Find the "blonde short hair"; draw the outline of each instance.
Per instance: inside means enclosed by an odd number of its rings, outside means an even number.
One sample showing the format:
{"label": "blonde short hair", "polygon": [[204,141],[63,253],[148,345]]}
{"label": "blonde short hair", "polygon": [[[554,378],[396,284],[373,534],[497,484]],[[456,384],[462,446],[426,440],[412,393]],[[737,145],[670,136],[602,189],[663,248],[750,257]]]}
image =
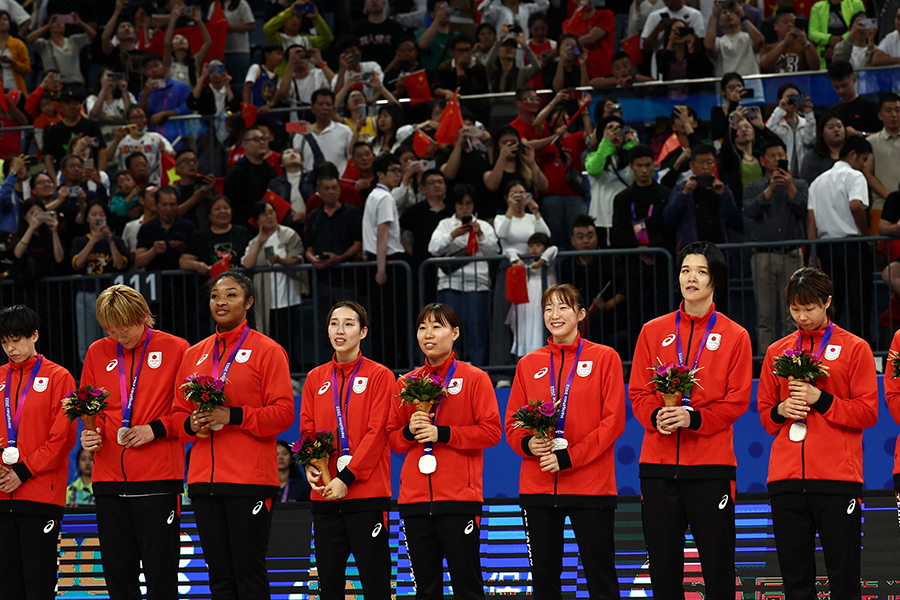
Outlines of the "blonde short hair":
{"label": "blonde short hair", "polygon": [[98,322],[104,330],[145,325],[152,327],[155,322],[145,298],[133,288],[123,285],[113,285],[103,291],[99,296],[96,302],[96,313]]}

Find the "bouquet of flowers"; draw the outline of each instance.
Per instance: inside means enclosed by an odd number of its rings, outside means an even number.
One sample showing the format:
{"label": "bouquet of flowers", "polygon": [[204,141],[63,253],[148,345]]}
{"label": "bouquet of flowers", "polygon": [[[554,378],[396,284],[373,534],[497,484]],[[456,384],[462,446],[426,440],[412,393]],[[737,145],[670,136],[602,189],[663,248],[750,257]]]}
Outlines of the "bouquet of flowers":
{"label": "bouquet of flowers", "polygon": [[549,401],[545,402],[529,399],[526,404],[518,409],[513,416],[515,420],[514,427],[526,429],[542,440],[553,437],[555,425],[559,417],[559,400],[555,403]]}
{"label": "bouquet of flowers", "polygon": [[774,359],[773,373],[777,376],[793,380],[803,380],[812,383],[816,378],[829,375],[827,366],[823,365],[821,361],[808,351],[803,349],[799,350],[788,348],[779,356]]}
{"label": "bouquet of flowers", "polygon": [[690,393],[695,384],[701,387],[695,375],[702,367],[692,369],[673,363],[663,363],[657,356],[658,366],[646,367],[653,372],[649,383],[655,384],[655,388],[662,396],[666,406],[678,406],[683,394]]}
{"label": "bouquet of flowers", "polygon": [[900,377],[900,355],[897,351],[891,350],[888,355],[888,362],[891,368],[891,378],[894,379]]}
{"label": "bouquet of flowers", "polygon": [[[302,466],[311,465],[321,473],[322,485],[327,486],[332,480],[328,468],[329,456],[336,451],[334,433],[327,430],[321,430],[313,434],[309,434],[295,441],[292,445],[292,450],[298,463]],[[326,495],[330,495],[330,490]]]}
{"label": "bouquet of flowers", "polygon": [[[215,407],[225,405],[226,399],[223,391],[227,380],[213,377],[209,375],[199,375],[195,373],[187,377],[180,387],[185,398],[197,404],[200,412],[209,412]],[[215,430],[221,429],[223,425],[214,425],[210,427],[203,427],[197,433],[197,437],[205,438],[210,436],[210,429]]]}
{"label": "bouquet of flowers", "polygon": [[439,403],[441,398],[447,393],[447,389],[442,387],[442,379],[436,375],[418,374],[411,374],[402,380],[403,388],[398,395],[403,403],[413,404],[417,410],[429,414],[433,406]]}
{"label": "bouquet of flowers", "polygon": [[98,388],[89,384],[71,392],[62,399],[63,412],[71,423],[78,418],[82,420],[85,428],[93,431],[96,427],[96,417],[99,412],[107,408],[106,399],[111,395],[103,388]]}

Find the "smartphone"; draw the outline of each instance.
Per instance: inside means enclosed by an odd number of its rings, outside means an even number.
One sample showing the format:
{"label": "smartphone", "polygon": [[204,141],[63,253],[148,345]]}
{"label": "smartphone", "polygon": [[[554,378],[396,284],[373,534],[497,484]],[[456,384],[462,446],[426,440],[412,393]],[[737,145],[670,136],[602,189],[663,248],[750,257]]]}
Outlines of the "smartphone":
{"label": "smartphone", "polygon": [[73,16],[69,14],[57,14],[57,22],[67,24],[74,24],[75,20]]}
{"label": "smartphone", "polygon": [[711,175],[703,175],[699,176],[695,176],[695,180],[698,188],[711,188],[715,182],[715,178]]}
{"label": "smartphone", "polygon": [[663,12],[661,13],[660,14],[660,20],[665,20],[670,18],[669,13],[667,12]]}
{"label": "smartphone", "polygon": [[461,221],[464,227],[465,226],[472,222],[473,217],[470,215],[461,218]]}
{"label": "smartphone", "polygon": [[55,220],[56,216],[54,211],[42,211],[37,214],[39,219],[45,222]]}
{"label": "smartphone", "polygon": [[760,108],[757,106],[752,106],[747,108],[747,119],[750,120],[754,119],[758,117],[760,113]]}
{"label": "smartphone", "polygon": [[755,90],[752,88],[744,88],[741,92],[741,98],[754,98],[755,94]]}
{"label": "smartphone", "polygon": [[678,32],[679,36],[684,37],[694,34],[694,29],[691,27],[685,26],[683,26],[679,28]]}
{"label": "smartphone", "polygon": [[270,246],[266,246],[264,249],[265,258],[267,259],[275,253],[275,249],[274,248]]}
{"label": "smartphone", "polygon": [[576,101],[580,99],[582,94],[578,90],[574,89],[566,89],[566,96],[569,101]]}
{"label": "smartphone", "polygon": [[95,165],[94,160],[93,158],[88,158],[84,160],[84,169],[93,169]]}
{"label": "smartphone", "polygon": [[509,28],[509,32],[513,34],[523,33],[523,28],[519,25],[513,25],[513,26]]}
{"label": "smartphone", "polygon": [[788,161],[785,159],[781,159],[780,161],[779,159],[777,165],[780,170],[788,171],[789,167]]}
{"label": "smartphone", "polygon": [[218,63],[211,66],[210,71],[211,74],[220,74],[225,72],[225,66],[222,64],[218,64]]}
{"label": "smartphone", "polygon": [[315,4],[312,2],[307,2],[295,7],[295,11],[299,14],[313,14],[315,11]]}
{"label": "smartphone", "polygon": [[572,46],[571,50],[572,56],[578,57],[581,56],[582,51],[580,47],[576,46]]}
{"label": "smartphone", "polygon": [[158,89],[162,89],[166,87],[166,83],[167,83],[166,79],[156,79],[155,82],[155,88]]}
{"label": "smartphone", "polygon": [[419,166],[420,171],[424,171],[427,170],[428,166],[428,161],[426,160],[417,160],[419,161],[415,161]]}
{"label": "smartphone", "polygon": [[727,0],[724,4],[723,8],[725,9],[723,10],[731,11],[735,9],[736,5],[736,4],[735,0]]}
{"label": "smartphone", "polygon": [[788,104],[798,106],[805,104],[805,99],[804,95],[800,94],[792,94],[788,96]]}
{"label": "smartphone", "polygon": [[127,124],[126,126],[130,133],[134,135],[137,135],[138,131],[137,125],[133,124]]}
{"label": "smartphone", "polygon": [[80,189],[81,188],[75,187],[71,187],[68,191],[68,197],[70,198],[74,198],[78,197]]}
{"label": "smartphone", "polygon": [[349,65],[356,65],[360,64],[361,60],[361,57],[359,53],[351,55],[347,60],[347,61]]}
{"label": "smartphone", "polygon": [[98,219],[96,223],[97,225],[97,227],[102,227],[106,225],[106,219],[104,218],[102,219]]}
{"label": "smartphone", "polygon": [[874,18],[867,18],[860,21],[860,26],[864,29],[869,30],[877,28],[877,20]]}
{"label": "smartphone", "polygon": [[469,137],[479,137],[481,133],[480,129],[478,127],[471,125],[462,127],[464,136]]}
{"label": "smartphone", "polygon": [[371,72],[366,72],[361,74],[360,80],[364,83],[370,83],[374,74]]}
{"label": "smartphone", "polygon": [[107,75],[107,76],[110,81],[116,82],[123,81],[125,78],[125,74],[120,72],[112,72]]}
{"label": "smartphone", "polygon": [[449,6],[446,6],[442,9],[445,14],[452,14],[453,10],[453,8]]}

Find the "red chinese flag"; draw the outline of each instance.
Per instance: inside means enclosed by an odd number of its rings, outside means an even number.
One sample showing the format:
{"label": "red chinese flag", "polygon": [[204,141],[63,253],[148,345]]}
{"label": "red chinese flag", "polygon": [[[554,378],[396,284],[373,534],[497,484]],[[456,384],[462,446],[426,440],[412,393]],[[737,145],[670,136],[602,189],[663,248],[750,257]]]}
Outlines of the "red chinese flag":
{"label": "red chinese flag", "polygon": [[431,145],[435,143],[433,139],[421,131],[417,131],[414,136],[413,141],[413,149],[416,155],[421,158],[425,156]]}
{"label": "red chinese flag", "polygon": [[637,34],[621,41],[622,50],[628,54],[631,59],[633,65],[636,67],[642,64],[644,59],[640,44],[640,34]]}
{"label": "red chinese flag", "polygon": [[[225,14],[220,2],[216,1],[214,10],[207,23],[207,29],[211,38],[211,45],[203,63],[213,58],[224,58],[224,43],[229,27]],[[175,34],[182,34],[189,40],[191,50],[196,53],[204,44],[201,28],[197,25],[175,29]],[[164,32],[160,31],[147,43],[143,38],[143,30],[140,31],[140,39],[142,46],[149,51],[164,55],[165,51],[164,44]]]}
{"label": "red chinese flag", "polygon": [[466,251],[468,256],[475,256],[479,250],[479,246],[475,230],[470,228],[467,243]]}
{"label": "red chinese flag", "polygon": [[164,152],[161,155],[161,186],[163,187],[176,184],[180,181],[180,176],[176,173],[175,164],[175,159]]}
{"label": "red chinese flag", "polygon": [[439,144],[449,144],[454,142],[459,132],[459,129],[463,127],[463,120],[461,116],[460,107],[457,99],[458,89],[447,103],[439,118],[440,125],[435,135],[435,141]]}
{"label": "red chinese flag", "polygon": [[254,105],[242,102],[241,103],[241,115],[247,128],[252,127],[256,123],[257,117],[258,108]]}
{"label": "red chinese flag", "polygon": [[406,75],[404,79],[411,107],[427,103],[433,100],[425,70],[424,69]]}
{"label": "red chinese flag", "polygon": [[[290,203],[272,190],[268,190],[261,200],[266,201],[273,205],[276,212],[278,221],[279,223],[283,222],[285,218],[291,209]],[[259,228],[252,216],[247,222],[254,228]]]}
{"label": "red chinese flag", "polygon": [[521,265],[514,265],[507,268],[506,275],[506,293],[507,301],[514,304],[523,304],[528,303],[527,276],[527,271],[525,266]]}
{"label": "red chinese flag", "polygon": [[231,269],[230,262],[231,255],[229,254],[209,267],[209,272],[211,279],[215,279],[217,277],[221,274]]}

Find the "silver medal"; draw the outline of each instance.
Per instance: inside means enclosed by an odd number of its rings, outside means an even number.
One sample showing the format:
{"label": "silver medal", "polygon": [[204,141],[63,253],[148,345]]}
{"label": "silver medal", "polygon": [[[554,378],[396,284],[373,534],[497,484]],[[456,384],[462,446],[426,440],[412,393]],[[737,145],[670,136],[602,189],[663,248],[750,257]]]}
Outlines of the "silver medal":
{"label": "silver medal", "polygon": [[8,447],[3,450],[2,455],[2,460],[5,465],[16,465],[19,461],[20,453],[18,449],[14,447]]}
{"label": "silver medal", "polygon": [[350,455],[341,455],[337,460],[337,466],[338,472],[340,472],[349,465],[353,457]]}
{"label": "silver medal", "polygon": [[126,445],[126,443],[123,438],[130,429],[131,428],[124,427],[120,427],[117,432],[117,442],[121,445]]}
{"label": "silver medal", "polygon": [[435,472],[437,464],[436,457],[430,454],[426,454],[419,458],[418,467],[419,471],[423,474],[431,474]]}
{"label": "silver medal", "polygon": [[800,422],[794,422],[791,426],[789,432],[789,439],[793,442],[801,442],[806,439],[807,433],[807,424]]}
{"label": "silver medal", "polygon": [[565,438],[557,437],[558,438],[553,438],[552,443],[552,450],[554,451],[566,449],[568,446],[568,442]]}
{"label": "silver medal", "polygon": [[214,424],[209,427],[210,430],[214,431],[218,431],[222,429],[223,429],[224,425],[220,424]]}

